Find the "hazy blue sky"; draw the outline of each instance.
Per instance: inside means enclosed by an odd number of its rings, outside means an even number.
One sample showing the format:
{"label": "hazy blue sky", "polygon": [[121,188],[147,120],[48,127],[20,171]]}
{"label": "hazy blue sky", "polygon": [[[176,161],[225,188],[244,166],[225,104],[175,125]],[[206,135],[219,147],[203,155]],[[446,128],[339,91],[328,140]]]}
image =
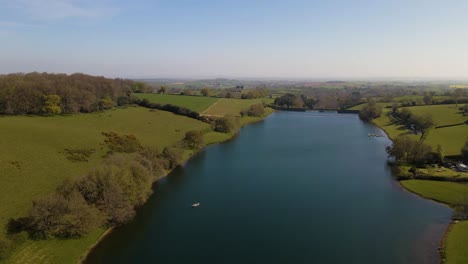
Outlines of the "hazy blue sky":
{"label": "hazy blue sky", "polygon": [[110,76],[135,77],[213,77],[342,78],[399,77],[468,78],[468,1],[445,0],[339,1],[328,0],[318,1],[234,0],[230,1],[124,0],[0,0],[0,73],[37,71],[60,72],[80,72]]}

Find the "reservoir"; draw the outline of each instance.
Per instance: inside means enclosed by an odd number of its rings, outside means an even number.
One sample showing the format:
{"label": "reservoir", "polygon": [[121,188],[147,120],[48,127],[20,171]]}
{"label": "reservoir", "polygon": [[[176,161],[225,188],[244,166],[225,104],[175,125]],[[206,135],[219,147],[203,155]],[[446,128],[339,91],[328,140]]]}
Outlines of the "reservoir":
{"label": "reservoir", "polygon": [[[154,193],[132,222],[114,231],[100,243],[88,258],[88,263],[328,263],[439,263],[437,248],[451,217],[451,209],[446,206],[424,199],[406,191],[394,180],[386,164],[387,158],[385,147],[392,143],[387,137],[368,137],[368,134],[384,134],[378,127],[360,121],[357,115],[313,112],[276,112],[261,122],[243,128],[235,139],[226,143],[210,146],[168,176],[155,184]],[[199,202],[200,206],[192,208],[191,204]]]}

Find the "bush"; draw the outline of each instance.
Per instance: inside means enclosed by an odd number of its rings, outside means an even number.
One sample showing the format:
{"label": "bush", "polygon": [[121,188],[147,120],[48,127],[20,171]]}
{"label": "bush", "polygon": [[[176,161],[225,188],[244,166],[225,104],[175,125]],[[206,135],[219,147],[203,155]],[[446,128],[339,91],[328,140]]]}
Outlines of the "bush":
{"label": "bush", "polygon": [[162,157],[166,160],[165,165],[166,170],[170,170],[180,165],[181,161],[183,160],[182,151],[183,150],[173,147],[165,147],[162,153]]}
{"label": "bush", "polygon": [[239,127],[239,122],[237,118],[233,116],[228,116],[230,115],[223,117],[215,120],[214,129],[215,131],[223,133],[231,133],[236,131]]}
{"label": "bush", "polygon": [[121,96],[117,98],[117,105],[120,106],[127,105],[131,103],[131,98],[127,96]]}
{"label": "bush", "polygon": [[171,112],[175,114],[180,115],[186,116],[197,120],[201,119],[200,114],[187,108],[182,107],[169,104],[163,105],[161,105],[157,103],[152,103],[148,100],[146,99],[141,100],[141,101],[137,100],[134,102],[140,106],[148,108],[161,110]]}
{"label": "bush", "polygon": [[134,135],[118,135],[117,133],[113,132],[102,132],[101,134],[107,138],[103,142],[108,146],[109,150],[109,152],[119,152],[130,153],[139,151],[142,147],[140,143],[136,138]]}
{"label": "bush", "polygon": [[53,236],[66,238],[69,237],[79,237],[87,233],[98,226],[102,225],[102,215],[97,209],[87,204],[83,198],[79,193],[75,192],[66,197],[56,193],[34,201],[29,216],[31,223],[31,231],[35,234],[41,237],[46,238]]}
{"label": "bush", "polygon": [[105,110],[112,109],[114,107],[114,103],[111,98],[107,97],[99,100],[98,103],[99,110]]}
{"label": "bush", "polygon": [[[65,180],[61,186],[51,195],[35,200],[27,218],[13,219],[8,222],[8,232],[16,234],[11,238],[15,241],[21,241],[25,239],[23,231],[27,230],[37,238],[47,238],[51,237],[70,238],[83,236],[99,226],[118,226],[126,223],[134,217],[136,206],[141,206],[147,199],[152,192],[152,183],[155,178],[165,172],[178,166],[183,159],[183,150],[175,147],[166,147],[161,154],[156,148],[142,148],[134,136],[120,136],[115,133],[102,133],[107,137],[105,141],[111,150],[117,152],[132,152],[138,149],[137,153],[131,154],[115,153],[106,157],[102,165],[81,178],[74,180]],[[199,131],[192,131],[186,134],[186,139],[195,145],[199,144],[204,135]],[[6,252],[10,249],[5,242],[2,250]]]}
{"label": "bush", "polygon": [[74,162],[88,162],[89,159],[91,155],[95,153],[97,151],[94,149],[65,149],[63,153],[64,153],[67,159]]}
{"label": "bush", "polygon": [[195,130],[191,130],[191,131],[186,132],[185,136],[183,140],[185,146],[191,149],[196,149],[200,148],[204,146],[204,139],[203,134],[199,131]]}
{"label": "bush", "polygon": [[364,108],[363,107],[359,113],[360,120],[361,119],[365,121],[370,121],[380,116],[382,112],[382,107],[376,104],[374,103],[376,102],[370,101]]}
{"label": "bush", "polygon": [[165,170],[164,171],[165,165],[165,160],[161,158],[161,154],[159,150],[157,148],[151,147],[145,147],[140,151],[138,156],[137,157],[137,161],[148,170],[149,174],[155,179],[160,176],[164,174]]}
{"label": "bush", "polygon": [[247,112],[247,114],[248,116],[259,117],[263,116],[265,113],[264,105],[262,103],[258,103],[251,106]]}

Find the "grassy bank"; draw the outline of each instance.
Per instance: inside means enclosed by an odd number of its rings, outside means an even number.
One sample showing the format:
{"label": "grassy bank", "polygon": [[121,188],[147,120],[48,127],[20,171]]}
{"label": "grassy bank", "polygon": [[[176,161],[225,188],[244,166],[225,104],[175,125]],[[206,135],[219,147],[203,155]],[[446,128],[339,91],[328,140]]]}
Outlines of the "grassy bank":
{"label": "grassy bank", "polygon": [[[412,192],[426,198],[446,204],[452,207],[468,204],[468,185],[463,183],[421,180],[406,180],[400,182],[403,187]],[[442,146],[443,151],[445,155],[460,155],[461,148],[467,139],[468,131],[468,125],[463,124],[455,126],[430,129],[425,138],[425,142],[432,146],[435,150],[438,145]],[[446,263],[468,263],[468,253],[465,251],[468,246],[468,222],[461,222],[453,225],[444,239],[445,243],[445,251]],[[421,106],[407,107],[412,113],[421,115],[428,113],[433,117],[436,126],[442,126],[463,123],[468,119],[461,113],[456,105],[431,105],[429,106]],[[384,108],[381,116],[371,121],[384,130],[391,139],[395,138],[402,135],[408,136],[416,140],[420,140],[420,135],[416,135],[394,119],[389,114],[390,109]],[[453,177],[468,177],[468,173],[459,172],[445,168],[429,168],[427,169],[420,169],[419,173],[432,176]],[[407,172],[411,166],[400,166],[402,172]],[[360,104],[356,109],[363,108]]]}
{"label": "grassy bank", "polygon": [[450,205],[462,205],[468,203],[468,185],[459,183],[449,182],[436,181],[418,180],[405,180],[400,182],[402,186],[414,193],[418,194],[426,198],[430,199]]}
{"label": "grassy bank", "polygon": [[263,102],[268,104],[273,102],[273,99],[235,99],[221,98],[214,104],[201,114],[211,116],[216,116],[220,117],[221,116],[230,115],[239,116],[241,111],[248,109],[251,105],[259,103],[263,103]]}
{"label": "grassy bank", "polygon": [[[0,223],[2,227],[7,224],[8,219],[22,217],[26,215],[31,206],[31,201],[36,198],[44,196],[50,193],[67,178],[79,177],[102,162],[102,157],[105,153],[101,131],[112,131],[122,134],[133,134],[146,146],[152,146],[160,148],[171,145],[182,139],[187,131],[195,129],[200,130],[210,130],[209,124],[163,111],[151,111],[147,108],[131,107],[127,109],[112,110],[101,113],[86,114],[67,116],[43,117],[13,116],[0,118],[0,136],[2,140],[0,144],[0,165],[2,169],[0,191],[2,195],[0,201],[1,218]],[[104,230],[98,230],[80,239],[28,241],[15,251],[7,263],[24,263],[26,259],[32,263],[66,263],[74,262],[101,234]],[[69,161],[64,153],[64,149],[95,149],[95,153],[86,162]],[[227,137],[226,135],[215,132],[205,134],[206,142],[211,143]],[[5,227],[1,228],[1,237],[5,236]],[[186,153],[187,158],[191,153]]]}
{"label": "grassy bank", "polygon": [[[8,219],[21,217],[25,216],[31,207],[31,200],[52,193],[65,179],[79,177],[101,163],[106,151],[101,133],[111,131],[121,134],[134,134],[144,146],[153,146],[161,149],[174,144],[182,139],[187,131],[194,130],[204,131],[204,138],[207,145],[225,141],[231,138],[234,134],[225,134],[212,131],[210,125],[197,120],[177,115],[167,112],[137,107],[131,107],[124,109],[117,109],[99,113],[49,117],[27,116],[16,116],[0,117],[0,135],[2,139],[0,143],[0,167],[4,173],[0,174],[1,187],[0,210],[1,239],[6,236],[6,226]],[[28,240],[17,248],[4,263],[76,263],[85,251],[99,239],[105,230],[98,229],[78,239],[66,239]],[[65,154],[65,149],[91,149],[95,151],[86,162],[70,161]],[[242,125],[262,120],[262,118],[245,117],[240,120]],[[187,151],[183,154],[186,160],[192,155],[194,151]]]}
{"label": "grassy bank", "polygon": [[219,98],[208,97],[196,96],[170,95],[158,94],[143,94],[137,93],[133,95],[141,99],[148,99],[150,102],[162,104],[170,104],[179,106],[184,107],[189,109],[200,113],[204,111],[219,100]]}
{"label": "grassy bank", "polygon": [[445,253],[446,257],[445,264],[455,264],[468,263],[467,244],[468,246],[468,221],[464,221],[452,224],[450,232],[446,238],[445,245]]}
{"label": "grassy bank", "polygon": [[[428,131],[426,136],[425,141],[435,149],[438,145],[442,146],[445,155],[460,155],[460,151],[468,136],[468,125],[464,124],[455,126],[438,128],[433,128]],[[459,124],[467,121],[468,117],[462,114],[455,105],[433,105],[429,106],[421,106],[407,107],[412,113],[421,115],[427,113],[432,116],[436,126],[442,126],[446,125]],[[419,139],[420,135],[416,135],[410,130],[409,130],[403,125],[397,122],[391,117],[388,114],[391,109],[384,108],[381,116],[373,120],[373,122],[384,130],[391,138],[395,138],[401,135],[406,135],[414,138],[415,139]]]}

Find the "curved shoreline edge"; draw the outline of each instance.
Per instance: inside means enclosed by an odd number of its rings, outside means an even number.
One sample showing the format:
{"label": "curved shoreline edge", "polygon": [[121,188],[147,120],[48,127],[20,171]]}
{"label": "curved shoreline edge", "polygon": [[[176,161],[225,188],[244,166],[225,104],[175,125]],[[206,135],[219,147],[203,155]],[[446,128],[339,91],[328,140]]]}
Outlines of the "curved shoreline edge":
{"label": "curved shoreline edge", "polygon": [[[262,122],[269,116],[275,112],[272,108],[272,111],[268,111],[264,116],[246,123],[242,124],[240,128],[228,138],[224,140],[207,145],[191,154],[191,155],[184,160],[181,166],[183,166],[198,154],[205,150],[208,146],[209,147],[213,145],[225,143],[235,139],[238,135],[243,127],[254,124]],[[109,235],[117,228],[112,227],[105,230],[99,237],[79,258],[76,263],[78,264],[82,264],[86,263],[88,257],[97,246]],[[166,173],[166,174],[159,177],[151,184],[153,184],[165,178],[170,175],[175,168]]]}
{"label": "curved shoreline edge", "polygon": [[[444,233],[444,234],[438,243],[439,245],[438,249],[438,253],[440,258],[440,263],[442,264],[446,262],[446,242],[449,234],[452,230],[455,223],[452,219],[448,225]],[[423,195],[415,192],[407,188],[399,181],[394,178],[394,181],[398,182],[398,184],[402,189],[419,197],[423,199],[429,200],[439,204],[449,207],[452,211],[453,209],[451,205],[438,200],[426,197]],[[370,123],[374,125],[384,132],[387,138],[393,142],[393,138],[389,135],[386,130],[374,122],[370,120]]]}

